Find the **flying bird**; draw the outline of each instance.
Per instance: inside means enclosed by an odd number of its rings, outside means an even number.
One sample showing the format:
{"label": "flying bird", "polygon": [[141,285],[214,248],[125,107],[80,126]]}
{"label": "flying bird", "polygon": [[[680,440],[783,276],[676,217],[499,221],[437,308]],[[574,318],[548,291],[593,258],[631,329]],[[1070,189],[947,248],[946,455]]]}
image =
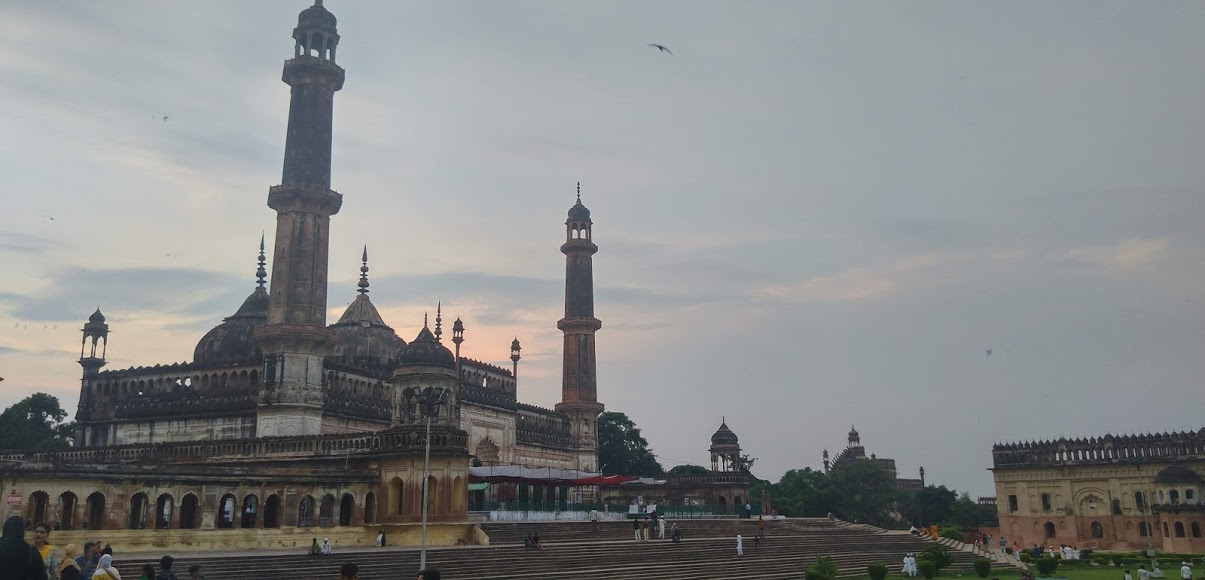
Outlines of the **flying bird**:
{"label": "flying bird", "polygon": [[990,358],[992,355],[992,349],[987,349],[985,353],[987,358],[988,357]]}
{"label": "flying bird", "polygon": [[655,43],[649,43],[648,46],[657,48],[659,51],[667,53],[671,55],[673,54],[672,51],[663,45]]}
{"label": "flying bird", "polygon": [[169,117],[167,116],[163,116],[162,119],[165,122],[167,122]]}

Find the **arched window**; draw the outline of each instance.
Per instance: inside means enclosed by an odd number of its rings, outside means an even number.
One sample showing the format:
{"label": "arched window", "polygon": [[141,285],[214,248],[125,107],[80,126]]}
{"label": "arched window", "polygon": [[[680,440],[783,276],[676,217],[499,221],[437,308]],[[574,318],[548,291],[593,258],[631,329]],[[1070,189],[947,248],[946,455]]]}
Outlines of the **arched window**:
{"label": "arched window", "polygon": [[388,509],[388,513],[395,515],[403,515],[404,501],[403,493],[404,491],[404,484],[400,478],[394,477],[390,482],[389,486]]}
{"label": "arched window", "polygon": [[439,513],[437,510],[438,503],[439,487],[437,478],[433,475],[430,475],[427,480],[427,510],[428,514],[434,514]]}
{"label": "arched window", "polygon": [[75,528],[75,513],[78,503],[77,496],[71,492],[65,492],[60,495],[59,500],[60,510],[57,516],[56,527],[63,530],[70,530]]}
{"label": "arched window", "polygon": [[339,522],[339,526],[348,526],[352,525],[354,509],[354,497],[349,493],[344,493],[340,501]]}
{"label": "arched window", "polygon": [[1045,538],[1054,538],[1056,534],[1056,530],[1055,525],[1051,522],[1047,522],[1044,524]]}
{"label": "arched window", "polygon": [[1144,521],[1139,523],[1139,535],[1142,537],[1146,537],[1151,535],[1150,530],[1148,523]]}
{"label": "arched window", "polygon": [[233,494],[228,493],[222,496],[219,502],[218,527],[222,529],[229,529],[234,527],[235,516],[237,509],[235,504],[236,500]]}
{"label": "arched window", "polygon": [[106,503],[105,496],[99,492],[94,492],[88,496],[86,500],[87,508],[87,518],[84,523],[84,528],[89,529],[105,529],[106,511]]}
{"label": "arched window", "polygon": [[43,491],[37,491],[31,494],[30,499],[31,503],[29,507],[29,512],[27,517],[33,524],[47,522],[49,514],[49,495]]}
{"label": "arched window", "polygon": [[1043,511],[1049,511],[1052,509],[1052,505],[1051,501],[1050,494],[1046,493],[1042,493],[1040,496],[1042,508]]}
{"label": "arched window", "polygon": [[263,519],[265,528],[276,528],[280,527],[281,501],[279,495],[271,494],[265,503]]}
{"label": "arched window", "polygon": [[1182,522],[1177,521],[1174,525],[1175,537],[1181,538],[1185,537],[1185,528]]}
{"label": "arched window", "polygon": [[255,528],[258,520],[259,504],[259,499],[255,494],[251,494],[244,497],[241,512],[241,528]]}
{"label": "arched window", "polygon": [[1163,522],[1162,525],[1163,536],[1166,537],[1170,537],[1169,529],[1168,524],[1167,522]]}
{"label": "arched window", "polygon": [[1180,502],[1180,498],[1179,491],[1173,489],[1168,492],[1169,501],[1171,505],[1178,505]]}
{"label": "arched window", "polygon": [[1103,527],[1100,522],[1096,521],[1091,522],[1091,531],[1092,537],[1097,538],[1104,538],[1104,532]]}
{"label": "arched window", "polygon": [[1145,495],[1141,492],[1135,492],[1134,496],[1137,509],[1142,510],[1146,510],[1146,500]]}
{"label": "arched window", "polygon": [[174,504],[174,498],[168,494],[162,494],[157,498],[155,514],[155,529],[168,529],[171,527]]}
{"label": "arched window", "polygon": [[298,507],[298,527],[310,527],[313,525],[314,505],[314,500],[312,496],[307,495],[300,500]]}
{"label": "arched window", "polygon": [[131,497],[127,526],[130,529],[145,529],[148,509],[149,500],[147,494],[140,492]]}
{"label": "arched window", "polygon": [[369,492],[366,496],[365,500],[364,515],[364,524],[371,524],[375,523],[376,497],[374,492]]}
{"label": "arched window", "polygon": [[197,521],[199,502],[198,498],[195,494],[189,493],[182,498],[179,527],[183,529],[195,529],[197,526]]}
{"label": "arched window", "polygon": [[1191,534],[1193,538],[1201,538],[1202,536],[1201,527],[1199,522],[1191,522]]}
{"label": "arched window", "polygon": [[319,525],[322,527],[331,527],[334,523],[334,514],[335,500],[334,496],[330,494],[325,494],[321,501],[319,519]]}

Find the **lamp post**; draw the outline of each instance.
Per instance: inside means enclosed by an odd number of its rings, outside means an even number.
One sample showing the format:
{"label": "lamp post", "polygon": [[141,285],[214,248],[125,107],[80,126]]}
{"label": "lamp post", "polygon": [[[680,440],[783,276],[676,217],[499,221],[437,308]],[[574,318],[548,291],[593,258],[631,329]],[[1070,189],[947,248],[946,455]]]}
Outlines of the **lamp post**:
{"label": "lamp post", "polygon": [[925,471],[922,465],[919,470],[921,485],[920,493],[918,494],[919,522],[923,528],[923,514],[924,502],[925,480],[924,481]]}
{"label": "lamp post", "polygon": [[428,519],[429,489],[430,441],[432,416],[438,415],[438,406],[447,402],[449,397],[449,391],[439,387],[429,387],[419,390],[415,388],[412,392],[421,413],[425,418],[426,423],[424,442],[425,446],[424,459],[422,513],[421,546],[419,571],[426,568],[427,521]]}

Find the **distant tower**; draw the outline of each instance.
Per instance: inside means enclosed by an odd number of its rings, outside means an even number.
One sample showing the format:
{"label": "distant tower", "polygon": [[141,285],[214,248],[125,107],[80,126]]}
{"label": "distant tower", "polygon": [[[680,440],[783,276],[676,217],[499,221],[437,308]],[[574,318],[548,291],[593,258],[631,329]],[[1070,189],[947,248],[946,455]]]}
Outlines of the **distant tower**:
{"label": "distant tower", "polygon": [[335,17],[317,0],[315,5],[301,12],[294,32],[295,56],[284,64],[282,80],[292,88],[281,185],[269,189],[268,206],[277,211],[268,319],[256,336],[266,359],[257,420],[257,436],[311,435],[320,433],[324,393],[322,387],[323,356],[333,348],[333,333],[326,328],[329,219],[341,208],[342,196],[330,188],[333,95],[343,87],[345,71],[335,64],[335,50],[339,40]]}
{"label": "distant tower", "polygon": [[598,416],[603,412],[605,406],[597,401],[595,334],[603,324],[594,315],[592,268],[592,257],[599,249],[592,241],[590,211],[581,203],[579,182],[577,202],[568,212],[566,224],[566,242],[560,247],[566,258],[565,315],[556,325],[564,333],[562,401],[555,406],[556,410],[569,415],[576,448],[578,470],[594,471],[598,465],[596,428]]}
{"label": "distant tower", "polygon": [[823,459],[824,472],[826,473],[829,471],[830,465],[829,452],[825,448],[822,455]]}
{"label": "distant tower", "polygon": [[859,434],[851,424],[851,429],[848,434],[848,447],[860,447],[860,438]]}
{"label": "distant tower", "polygon": [[712,436],[710,448],[712,471],[727,472],[733,472],[740,471],[740,450],[738,438],[732,430],[726,425],[726,421],[722,420],[721,425]]}
{"label": "distant tower", "polygon": [[452,341],[455,347],[456,373],[459,381],[461,377],[460,370],[460,346],[464,340],[464,332],[465,328],[461,320],[458,316],[453,324],[453,336]]}
{"label": "distant tower", "polygon": [[517,380],[517,365],[521,357],[521,346],[519,341],[516,336],[511,345],[511,353],[510,360],[512,360],[513,367],[512,376]]}
{"label": "distant tower", "polygon": [[[94,394],[88,384],[96,379],[101,368],[106,365],[107,337],[110,330],[98,306],[82,329],[81,353],[79,363],[83,369],[83,375],[81,381],[81,395],[77,408],[74,446],[78,447],[99,444],[93,440],[107,436],[107,431],[93,434],[93,429],[85,426],[85,420],[92,418],[93,411],[91,407],[98,402],[96,398],[99,394]],[[101,350],[98,355],[98,342]]]}

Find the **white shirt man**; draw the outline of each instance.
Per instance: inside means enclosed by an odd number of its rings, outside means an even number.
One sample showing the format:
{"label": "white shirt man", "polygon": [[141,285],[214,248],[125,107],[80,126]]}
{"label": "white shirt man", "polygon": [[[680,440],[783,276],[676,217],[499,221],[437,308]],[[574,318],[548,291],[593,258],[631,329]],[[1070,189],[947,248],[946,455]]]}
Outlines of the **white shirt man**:
{"label": "white shirt man", "polygon": [[1138,571],[1138,580],[1150,580],[1150,574],[1148,570],[1146,570],[1144,566],[1140,565]]}
{"label": "white shirt man", "polygon": [[666,521],[663,515],[659,515],[658,526],[659,539],[665,539],[666,533]]}
{"label": "white shirt man", "polygon": [[1187,562],[1182,562],[1182,566],[1180,570],[1180,575],[1182,580],[1192,580],[1192,572]]}
{"label": "white shirt man", "polygon": [[743,539],[742,535],[738,532],[736,536],[736,548],[738,557],[743,557]]}

